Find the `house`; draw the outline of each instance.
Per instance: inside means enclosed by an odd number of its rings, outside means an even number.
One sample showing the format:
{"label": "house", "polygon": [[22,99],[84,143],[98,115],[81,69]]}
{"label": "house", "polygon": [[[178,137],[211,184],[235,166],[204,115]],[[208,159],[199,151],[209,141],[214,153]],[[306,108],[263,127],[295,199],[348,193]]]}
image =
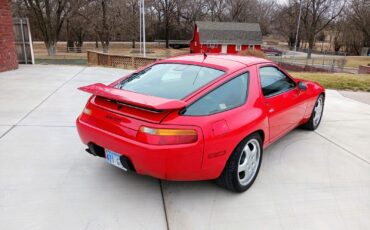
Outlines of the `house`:
{"label": "house", "polygon": [[262,43],[262,35],[260,27],[258,23],[246,23],[224,22],[213,22],[197,21],[195,25],[193,38],[190,43],[190,51],[193,53],[223,53],[234,54],[242,50],[253,49],[260,50]]}

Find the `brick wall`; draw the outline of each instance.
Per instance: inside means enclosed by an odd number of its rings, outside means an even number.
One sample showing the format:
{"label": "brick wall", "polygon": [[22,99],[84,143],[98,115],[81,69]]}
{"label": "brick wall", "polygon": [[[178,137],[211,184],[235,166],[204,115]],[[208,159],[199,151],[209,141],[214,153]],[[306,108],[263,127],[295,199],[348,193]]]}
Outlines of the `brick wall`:
{"label": "brick wall", "polygon": [[370,74],[370,66],[359,66],[359,70],[358,73],[361,74]]}
{"label": "brick wall", "polygon": [[18,64],[15,47],[15,43],[13,31],[12,16],[10,5],[10,0],[0,0],[0,72],[12,69],[18,68]]}

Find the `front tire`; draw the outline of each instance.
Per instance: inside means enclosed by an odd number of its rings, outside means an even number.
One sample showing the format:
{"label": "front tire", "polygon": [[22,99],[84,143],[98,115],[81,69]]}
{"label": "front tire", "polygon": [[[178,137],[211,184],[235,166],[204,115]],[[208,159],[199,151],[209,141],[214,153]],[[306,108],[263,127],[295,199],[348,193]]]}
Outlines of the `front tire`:
{"label": "front tire", "polygon": [[262,146],[262,141],[260,135],[256,134],[252,134],[243,140],[237,147],[233,152],[227,162],[223,171],[221,175],[217,180],[217,184],[231,191],[240,193],[246,191],[254,182],[258,174],[262,160],[263,149]]}
{"label": "front tire", "polygon": [[320,95],[316,101],[313,111],[312,111],[310,119],[306,122],[308,123],[303,124],[302,127],[308,130],[316,130],[319,125],[321,121],[324,109],[324,104],[325,98],[323,94],[320,94]]}

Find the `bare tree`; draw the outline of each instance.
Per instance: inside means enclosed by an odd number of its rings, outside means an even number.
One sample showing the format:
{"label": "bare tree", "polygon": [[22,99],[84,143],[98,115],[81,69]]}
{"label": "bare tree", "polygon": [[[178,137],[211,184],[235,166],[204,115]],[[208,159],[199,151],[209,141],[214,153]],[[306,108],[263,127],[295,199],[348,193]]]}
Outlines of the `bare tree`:
{"label": "bare tree", "polygon": [[[281,5],[280,5],[278,10],[275,11],[273,18],[273,22],[276,33],[282,36],[287,39],[288,45],[291,49],[292,49],[296,42],[297,25],[297,21],[299,12],[299,3],[295,0],[290,0],[287,4]],[[302,35],[302,27],[299,32],[299,35],[297,43],[297,47],[300,47],[300,43]]]}
{"label": "bare tree", "polygon": [[370,45],[370,1],[366,0],[351,0],[341,16],[331,27],[332,31],[334,35],[333,44],[335,51],[344,50],[348,53],[359,55],[362,47],[369,47]]}
{"label": "bare tree", "polygon": [[256,8],[255,13],[256,18],[255,22],[259,22],[263,36],[271,33],[272,31],[272,24],[274,20],[274,15],[276,11],[277,7],[277,6],[276,2],[267,0],[259,0],[256,5],[255,8]]}
{"label": "bare tree", "polygon": [[349,19],[357,29],[359,34],[362,39],[362,45],[366,47],[370,47],[370,1],[368,0],[352,0],[349,9],[346,14],[347,16],[348,14]]}
{"label": "bare tree", "polygon": [[177,28],[177,31],[182,34],[185,34],[186,39],[189,39],[189,34],[190,36],[193,32],[195,21],[200,20],[204,20],[204,17],[205,19],[207,13],[205,7],[205,2],[202,0],[188,0],[186,1],[177,1],[177,18],[176,16],[177,25],[181,25],[182,26]]}
{"label": "bare tree", "polygon": [[346,1],[338,0],[301,0],[303,5],[302,14],[302,20],[305,31],[306,38],[308,43],[308,52],[307,57],[311,59],[311,54],[314,47],[316,36],[322,31],[341,14],[346,4]]}
{"label": "bare tree", "polygon": [[257,10],[258,1],[256,0],[227,0],[227,10],[229,15],[229,19],[230,21],[241,22],[256,22],[257,20],[257,15],[256,8]]}
{"label": "bare tree", "polygon": [[209,17],[211,21],[224,21],[226,4],[226,0],[205,0],[205,6],[208,11]]}
{"label": "bare tree", "polygon": [[135,48],[135,41],[137,38],[138,23],[137,23],[139,15],[138,8],[138,1],[136,0],[128,0],[126,4],[128,9],[130,9],[128,13],[129,17],[129,21],[130,25],[128,26],[132,43],[132,48]]}
{"label": "bare tree", "polygon": [[110,39],[110,25],[108,25],[107,12],[107,1],[105,0],[101,0],[100,4],[101,6],[100,10],[101,12],[101,20],[97,21],[99,22],[95,24],[95,29],[103,48],[103,52],[106,53],[108,52],[109,45]]}
{"label": "bare tree", "polygon": [[64,22],[67,16],[71,9],[71,5],[69,0],[24,0],[25,6],[35,19],[38,27],[41,32],[49,56],[54,56],[56,53],[56,47],[61,30]]}
{"label": "bare tree", "polygon": [[344,34],[348,32],[348,29],[346,29],[346,21],[343,19],[341,19],[339,20],[333,24],[331,30],[333,34],[332,36],[333,36],[332,42],[333,44],[333,48],[335,52],[339,52],[341,48],[345,45],[345,40]]}
{"label": "bare tree", "polygon": [[83,46],[83,43],[87,34],[93,32],[88,28],[90,27],[86,26],[87,22],[84,18],[78,15],[74,15],[72,16],[67,18],[66,23],[66,29],[67,47],[75,47],[75,46],[79,48]]}
{"label": "bare tree", "polygon": [[113,31],[118,22],[117,18],[119,13],[117,13],[118,9],[114,7],[112,0],[99,0],[89,1],[87,0],[88,3],[79,11],[79,15],[85,19],[95,32],[97,37],[101,44],[103,48],[103,53],[108,53],[109,45]]}
{"label": "bare tree", "polygon": [[154,6],[156,9],[160,17],[163,16],[163,19],[165,34],[166,48],[169,48],[169,41],[170,31],[174,21],[176,14],[176,1],[174,0],[155,0],[154,2]]}

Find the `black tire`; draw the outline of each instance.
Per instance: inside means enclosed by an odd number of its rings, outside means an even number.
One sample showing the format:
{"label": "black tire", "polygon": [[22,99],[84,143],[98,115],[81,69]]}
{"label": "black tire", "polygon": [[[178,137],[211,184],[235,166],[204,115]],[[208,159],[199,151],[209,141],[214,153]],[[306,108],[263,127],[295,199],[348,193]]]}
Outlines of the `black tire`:
{"label": "black tire", "polygon": [[[311,116],[309,120],[304,124],[301,127],[308,130],[312,130],[310,131],[316,130],[319,125],[320,125],[323,113],[324,112],[325,98],[323,94],[320,94],[315,103],[315,105],[311,114]],[[322,109],[320,117],[318,121],[319,122],[315,122],[314,120],[316,115],[316,113],[315,109],[318,104],[318,103],[321,98],[322,102]]]}
{"label": "black tire", "polygon": [[[216,182],[219,186],[223,187],[231,191],[240,193],[246,191],[254,182],[258,174],[261,165],[263,152],[262,140],[259,134],[255,133],[247,137],[240,143],[238,145],[229,158],[222,173]],[[253,174],[248,178],[250,178],[246,184],[242,184],[240,181],[240,175],[241,175],[238,171],[242,153],[243,156],[247,153],[242,149],[251,143],[258,145],[259,151],[259,159],[257,164],[255,164],[257,167]],[[247,160],[245,158],[243,162]]]}

